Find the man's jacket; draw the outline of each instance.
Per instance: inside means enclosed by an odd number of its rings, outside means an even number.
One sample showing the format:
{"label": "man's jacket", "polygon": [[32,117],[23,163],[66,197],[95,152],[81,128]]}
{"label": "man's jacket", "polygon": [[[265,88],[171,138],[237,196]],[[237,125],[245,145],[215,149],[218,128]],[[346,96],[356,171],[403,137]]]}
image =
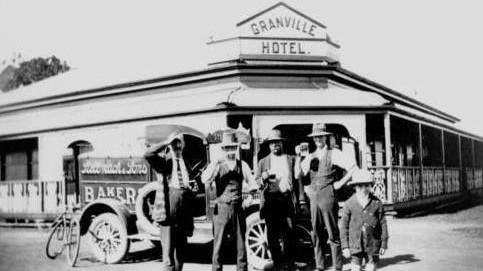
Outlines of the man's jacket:
{"label": "man's jacket", "polygon": [[383,205],[380,200],[371,194],[370,197],[369,202],[363,209],[355,194],[345,202],[340,226],[340,230],[342,249],[349,248],[352,254],[363,252],[373,255],[378,255],[380,248],[386,249],[387,247],[388,234],[386,220],[384,214]]}
{"label": "man's jacket", "polygon": [[[161,184],[160,188],[156,190],[156,194],[152,214],[152,220],[163,224],[168,223],[169,219],[170,219],[169,214],[170,207],[169,202],[169,184],[171,180],[171,177],[173,165],[173,160],[171,155],[167,155],[164,157],[159,156],[157,153],[148,151],[144,156],[150,165],[157,173],[162,175],[164,177],[157,179]],[[193,176],[193,172],[191,167],[183,157],[183,160],[187,169],[189,178],[191,180]]]}
{"label": "man's jacket", "polygon": [[[257,170],[256,177],[255,177],[258,182],[263,181],[263,188],[261,196],[260,217],[261,215],[262,220],[265,216],[266,209],[265,206],[266,193],[274,192],[277,188],[277,184],[262,180],[262,172],[271,170],[271,162],[270,155],[268,155],[262,159],[258,162],[258,166]],[[291,155],[286,155],[287,159],[287,163],[289,168],[289,179],[292,183],[292,192],[291,190],[294,206],[295,207],[297,200],[300,195],[304,195],[303,185],[301,185],[295,177],[294,173],[295,157]]]}

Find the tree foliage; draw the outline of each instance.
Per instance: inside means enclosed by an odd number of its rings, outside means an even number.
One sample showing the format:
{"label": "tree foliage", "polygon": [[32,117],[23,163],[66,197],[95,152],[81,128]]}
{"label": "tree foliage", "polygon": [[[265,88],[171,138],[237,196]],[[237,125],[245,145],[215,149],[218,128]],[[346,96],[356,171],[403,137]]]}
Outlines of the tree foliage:
{"label": "tree foliage", "polygon": [[46,58],[39,57],[30,60],[21,62],[18,67],[9,66],[0,73],[0,88],[6,92],[17,88],[23,85],[27,85],[67,71],[71,68],[64,62],[54,56]]}

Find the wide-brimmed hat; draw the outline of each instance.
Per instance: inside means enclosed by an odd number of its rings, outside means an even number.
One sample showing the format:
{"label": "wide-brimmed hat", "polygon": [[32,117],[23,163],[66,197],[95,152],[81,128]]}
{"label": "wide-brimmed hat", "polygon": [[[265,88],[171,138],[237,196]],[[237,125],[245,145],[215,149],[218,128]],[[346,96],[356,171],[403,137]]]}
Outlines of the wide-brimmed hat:
{"label": "wide-brimmed hat", "polygon": [[271,130],[269,135],[266,139],[265,142],[278,141],[284,141],[288,139],[282,137],[281,135],[281,131],[277,129],[272,129],[274,130]]}
{"label": "wide-brimmed hat", "polygon": [[356,169],[352,175],[352,179],[348,184],[348,185],[367,184],[372,184],[373,182],[372,174],[367,170],[363,169]]}
{"label": "wide-brimmed hat", "polygon": [[238,138],[236,132],[232,132],[230,131],[228,132],[224,132],[222,136],[222,140],[221,145],[222,149],[224,147],[233,146],[237,146],[239,145]]}
{"label": "wide-brimmed hat", "polygon": [[309,137],[311,137],[322,136],[330,135],[333,134],[327,131],[325,123],[314,123],[312,129],[312,133],[307,136]]}

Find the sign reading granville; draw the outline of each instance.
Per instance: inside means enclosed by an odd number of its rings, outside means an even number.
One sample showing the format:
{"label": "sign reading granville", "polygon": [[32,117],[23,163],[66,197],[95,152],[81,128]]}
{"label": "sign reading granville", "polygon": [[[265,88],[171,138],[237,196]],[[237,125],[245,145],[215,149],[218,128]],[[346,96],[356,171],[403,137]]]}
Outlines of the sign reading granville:
{"label": "sign reading granville", "polygon": [[317,29],[317,25],[301,18],[284,16],[280,16],[280,17],[261,20],[251,23],[250,25],[253,35],[258,35],[264,32],[268,32],[273,29],[284,28],[291,28],[302,32],[307,34],[312,37],[316,36],[315,35],[315,30]]}
{"label": "sign reading granville", "polygon": [[249,59],[298,61],[302,60],[337,62],[339,45],[329,38],[326,27],[317,21],[294,9],[283,3],[279,3],[237,24],[238,32],[238,37],[209,42],[213,58],[212,63],[217,63],[238,59],[251,60]]}

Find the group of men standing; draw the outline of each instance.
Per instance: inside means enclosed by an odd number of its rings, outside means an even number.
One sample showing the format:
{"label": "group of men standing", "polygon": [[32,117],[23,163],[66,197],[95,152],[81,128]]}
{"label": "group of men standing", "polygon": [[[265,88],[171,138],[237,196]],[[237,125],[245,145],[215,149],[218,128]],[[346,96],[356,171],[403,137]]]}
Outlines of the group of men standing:
{"label": "group of men standing", "polygon": [[[245,215],[242,197],[242,186],[246,185],[251,189],[262,188],[262,202],[259,215],[266,221],[268,245],[271,252],[275,270],[286,269],[294,265],[293,255],[295,246],[294,225],[294,215],[296,209],[310,211],[313,232],[312,236],[315,258],[315,266],[317,270],[326,270],[325,253],[327,243],[329,246],[334,270],[342,270],[342,254],[340,237],[338,227],[338,205],[335,191],[346,184],[357,167],[354,158],[344,156],[340,150],[331,148],[327,142],[331,134],[326,129],[325,124],[320,123],[313,126],[312,133],[307,136],[314,140],[316,150],[310,154],[304,155],[297,146],[295,155],[288,155],[285,149],[286,141],[279,130],[272,130],[270,136],[266,139],[271,153],[259,161],[254,177],[248,165],[237,156],[239,145],[235,132],[228,132],[223,135],[221,147],[225,155],[211,162],[204,171],[201,178],[204,184],[215,183],[217,194],[213,220],[214,232],[212,267],[214,271],[222,270],[221,251],[227,233],[230,227],[236,238],[237,256],[237,270],[246,271],[248,266],[245,245]],[[184,145],[182,137],[175,136],[167,140],[149,147],[145,156],[147,160],[158,173],[163,175],[163,183],[156,193],[153,215],[154,223],[160,226],[163,251],[163,262],[164,270],[182,270],[183,259],[187,236],[193,233],[193,219],[190,207],[193,194],[188,183],[191,173],[188,164],[181,156]],[[342,178],[336,180],[337,168],[343,169],[345,173]],[[285,246],[283,256],[280,245],[280,238]]]}

